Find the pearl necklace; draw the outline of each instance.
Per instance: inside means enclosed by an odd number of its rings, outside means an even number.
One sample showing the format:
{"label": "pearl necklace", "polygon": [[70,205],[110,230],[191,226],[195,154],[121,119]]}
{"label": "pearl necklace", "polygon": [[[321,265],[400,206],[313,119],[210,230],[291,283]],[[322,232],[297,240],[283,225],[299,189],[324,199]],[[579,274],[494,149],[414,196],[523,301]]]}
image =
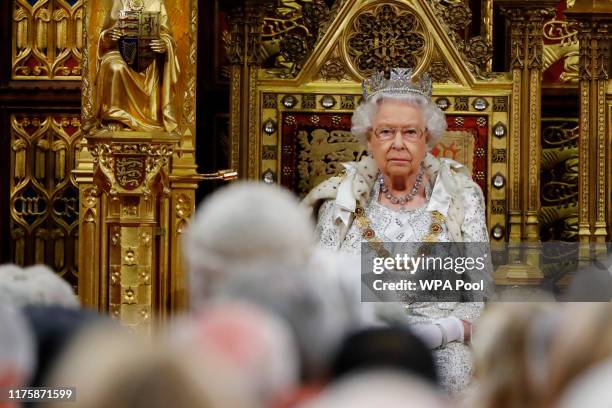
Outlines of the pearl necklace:
{"label": "pearl necklace", "polygon": [[397,197],[390,193],[388,188],[385,183],[382,172],[379,177],[380,190],[391,203],[395,205],[399,204],[399,205],[403,206],[413,199],[416,195],[422,182],[424,174],[424,169],[422,165],[416,179],[415,183],[410,192],[406,195],[402,197]]}

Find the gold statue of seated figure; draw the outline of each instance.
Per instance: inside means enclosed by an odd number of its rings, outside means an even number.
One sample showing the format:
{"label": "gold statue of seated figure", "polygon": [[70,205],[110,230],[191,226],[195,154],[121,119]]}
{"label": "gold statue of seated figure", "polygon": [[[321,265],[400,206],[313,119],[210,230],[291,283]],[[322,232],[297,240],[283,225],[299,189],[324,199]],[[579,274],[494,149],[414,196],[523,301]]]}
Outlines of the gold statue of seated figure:
{"label": "gold statue of seated figure", "polygon": [[177,122],[175,100],[175,87],[178,81],[180,70],[175,51],[176,47],[169,24],[164,0],[114,0],[112,9],[107,17],[98,42],[98,68],[95,87],[96,95],[97,129],[102,130],[117,131],[124,130],[174,133],[177,128]]}

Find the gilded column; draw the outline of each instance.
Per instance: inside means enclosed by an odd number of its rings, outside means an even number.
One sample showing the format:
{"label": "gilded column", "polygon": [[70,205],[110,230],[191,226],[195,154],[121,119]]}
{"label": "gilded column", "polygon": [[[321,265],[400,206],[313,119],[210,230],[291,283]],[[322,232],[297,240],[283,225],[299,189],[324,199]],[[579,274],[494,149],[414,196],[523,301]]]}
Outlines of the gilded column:
{"label": "gilded column", "polygon": [[540,242],[540,227],[538,218],[540,210],[540,184],[541,140],[541,92],[542,72],[543,30],[544,23],[554,16],[555,1],[549,3],[550,8],[544,8],[547,4],[542,2],[538,5],[543,8],[534,8],[528,10],[527,35],[526,76],[528,88],[526,112],[525,131],[522,136],[526,148],[524,152],[527,166],[522,167],[526,170],[525,179],[528,181],[524,198],[525,212],[525,221],[524,240],[531,242]]}
{"label": "gilded column", "polygon": [[538,242],[540,237],[538,217],[540,208],[539,193],[540,161],[541,146],[540,140],[541,98],[543,27],[545,20],[554,15],[555,1],[542,1],[537,3],[524,0],[503,0],[498,2],[511,27],[511,69],[513,81],[513,90],[511,104],[510,187],[509,192],[510,206],[509,210],[510,242],[530,241],[528,242]]}
{"label": "gilded column", "polygon": [[[609,147],[611,129],[606,114],[610,109],[610,95],[612,86],[610,60],[610,50],[612,39],[612,4],[608,1],[600,0],[581,1],[577,0],[573,8],[566,11],[566,16],[577,23],[580,46],[580,126],[579,149],[579,239],[581,243],[594,243],[601,248],[606,241],[610,222],[608,212],[611,208],[610,189],[611,152]],[[584,259],[589,255],[583,254]]]}
{"label": "gilded column", "polygon": [[240,177],[253,178],[258,178],[259,170],[257,131],[256,127],[258,122],[257,111],[257,75],[260,63],[258,55],[263,15],[262,5],[246,0],[243,5],[232,10],[230,14],[230,34],[226,42],[227,50],[231,66],[230,85],[230,167],[238,170]]}
{"label": "gilded column", "polygon": [[503,9],[504,14],[510,22],[511,61],[510,65],[513,81],[510,108],[511,115],[510,124],[510,149],[509,166],[510,170],[509,181],[509,240],[514,243],[522,241],[522,226],[523,222],[521,200],[521,129],[523,100],[522,102],[523,88],[523,72],[525,68],[525,30],[526,24],[524,15],[520,9],[512,8]]}

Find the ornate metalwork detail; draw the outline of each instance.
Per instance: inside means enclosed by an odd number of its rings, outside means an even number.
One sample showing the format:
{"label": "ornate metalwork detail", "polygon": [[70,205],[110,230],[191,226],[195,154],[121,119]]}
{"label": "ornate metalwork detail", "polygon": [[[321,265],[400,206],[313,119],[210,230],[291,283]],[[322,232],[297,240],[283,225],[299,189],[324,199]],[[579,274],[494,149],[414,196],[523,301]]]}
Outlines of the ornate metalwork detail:
{"label": "ornate metalwork detail", "polygon": [[469,98],[467,97],[456,97],[455,100],[455,107],[457,111],[468,111],[469,109]]}
{"label": "ornate metalwork detail", "polygon": [[[42,116],[20,115],[11,115],[11,161],[13,165],[8,176],[10,180],[10,233],[13,238],[11,245],[12,262],[22,265],[37,263],[44,263],[52,267],[72,285],[76,287],[78,272],[76,244],[77,244],[79,212],[79,198],[78,189],[70,175],[75,162],[75,153],[81,140],[80,117],[73,115],[47,115]],[[97,197],[93,193],[87,201],[95,201]]]}
{"label": "ornate metalwork detail", "polygon": [[26,0],[15,0],[13,11],[12,78],[17,79],[47,80],[62,79],[80,79],[83,42],[83,1],[41,0],[36,1]]}
{"label": "ornate metalwork detail", "polygon": [[493,149],[492,152],[492,162],[495,163],[505,163],[507,159],[507,153],[506,149]]}
{"label": "ornate metalwork detail", "polygon": [[336,105],[336,101],[334,97],[329,95],[324,95],[320,102],[322,107],[326,108],[324,109],[329,109]]}
{"label": "ornate metalwork detail", "polygon": [[543,35],[545,39],[553,41],[559,41],[562,45],[567,46],[578,44],[578,37],[575,23],[554,19],[545,23],[543,27]]}
{"label": "ornate metalwork detail", "polygon": [[499,96],[493,98],[493,111],[496,112],[507,112],[508,110],[508,98],[505,96]]}
{"label": "ornate metalwork detail", "polygon": [[448,109],[449,108],[451,104],[447,97],[441,97],[436,99],[436,104],[440,109],[444,111]]}
{"label": "ornate metalwork detail", "polygon": [[184,194],[180,194],[177,199],[175,208],[176,226],[176,231],[178,235],[181,235],[189,224],[189,220],[191,216],[192,212],[193,204],[191,199],[188,195]]}
{"label": "ornate metalwork detail", "polygon": [[464,3],[460,1],[456,2],[447,2],[445,6],[441,7],[442,3],[440,2],[437,3],[437,9],[448,27],[454,31],[461,31],[471,24],[472,17],[472,13],[469,7]]}
{"label": "ornate metalwork detail", "polygon": [[488,102],[483,98],[475,98],[473,102],[473,106],[475,110],[482,111],[486,110],[488,106]]}
{"label": "ornate metalwork detail", "polygon": [[456,44],[458,51],[463,55],[465,63],[470,71],[477,79],[484,80],[493,80],[497,75],[487,71],[487,66],[492,57],[492,47],[486,37],[477,36],[472,38],[465,38],[465,35],[460,35],[460,33],[465,33],[465,29],[470,25],[471,21],[472,13],[468,6],[462,1],[436,0],[430,0],[438,19],[454,44]]}
{"label": "ornate metalwork detail", "polygon": [[265,172],[264,173],[262,179],[266,184],[274,184],[276,181],[276,176],[274,172],[271,170],[269,169]]}
{"label": "ornate metalwork detail", "polygon": [[448,82],[451,78],[451,74],[447,65],[443,61],[437,60],[432,62],[430,66],[430,73],[431,77],[434,82],[443,83]]}
{"label": "ornate metalwork detail", "polygon": [[120,157],[117,157],[114,163],[114,170],[118,184],[123,188],[127,190],[133,190],[140,186],[144,180],[145,172],[144,174],[145,166],[144,159],[142,156],[130,155],[124,155]]}
{"label": "ornate metalwork detail", "polygon": [[277,95],[275,94],[264,94],[263,97],[263,107],[266,109],[277,109]]}
{"label": "ornate metalwork detail", "polygon": [[341,100],[340,107],[341,109],[354,110],[355,108],[355,97],[350,95],[343,95],[345,96],[341,96]]}
{"label": "ornate metalwork detail", "polygon": [[320,77],[327,81],[340,81],[349,77],[345,66],[341,59],[337,57],[332,57],[325,62],[322,67],[319,73]]}
{"label": "ornate metalwork detail", "polygon": [[[492,57],[493,49],[490,43],[485,38],[477,36],[468,40],[463,47],[460,47],[460,51],[464,53],[467,58],[469,63],[468,66],[471,66],[474,71],[479,72],[479,70],[484,70],[488,62]],[[493,76],[489,75],[484,76],[480,75],[479,76],[493,80]]]}
{"label": "ornate metalwork detail", "polygon": [[546,20],[554,16],[554,9],[536,9],[528,11],[528,17],[527,28],[528,36],[527,55],[529,67],[532,69],[538,69],[543,67],[543,56],[542,58],[543,50],[543,33],[542,28]]}
{"label": "ornate metalwork detail", "polygon": [[277,129],[277,127],[276,122],[272,119],[268,119],[264,124],[264,125],[263,129],[266,134],[270,135],[275,133]]}
{"label": "ornate metalwork detail", "polygon": [[248,5],[243,8],[235,8],[229,16],[230,30],[223,34],[224,43],[230,64],[234,65],[238,65],[245,62],[249,65],[257,65],[263,57],[263,53],[258,47],[262,38],[263,9],[254,5]]}
{"label": "ornate metalwork detail", "polygon": [[491,231],[491,235],[493,238],[497,240],[501,240],[505,235],[505,231],[503,227],[503,226],[498,223],[493,227]]}
{"label": "ornate metalwork detail", "polygon": [[575,241],[578,237],[578,181],[579,177],[578,146],[579,131],[577,119],[562,120],[542,119],[542,128],[541,181],[540,200],[542,205],[539,216],[541,226],[540,233],[542,240],[566,240]]}
{"label": "ornate metalwork detail", "polygon": [[398,67],[413,68],[416,72],[423,61],[427,40],[423,24],[414,12],[389,4],[382,4],[362,11],[350,22],[345,43],[347,53],[352,62],[354,67],[361,76],[367,77],[379,70],[389,71],[391,68]]}
{"label": "ornate metalwork detail", "polygon": [[277,156],[277,147],[275,146],[264,145],[263,147],[262,145],[262,160],[276,160]]}
{"label": "ornate metalwork detail", "polygon": [[559,61],[563,60],[563,71],[559,74],[558,79],[561,82],[577,82],[579,70],[579,53],[578,32],[574,23],[555,18],[545,23],[543,29],[543,36],[546,41],[543,47],[543,69],[546,70]]}
{"label": "ornate metalwork detail", "polygon": [[506,214],[506,201],[504,200],[491,200],[491,210],[493,214]]}
{"label": "ornate metalwork detail", "polygon": [[[329,8],[324,0],[315,0],[306,2],[290,0],[281,0],[273,4],[269,3],[263,6],[261,37],[257,51],[266,73],[271,77],[284,78],[294,77],[300,70],[304,62],[311,53],[326,27],[331,15]],[[231,41],[240,42],[239,38],[233,37]]]}
{"label": "ornate metalwork detail", "polygon": [[506,136],[507,132],[507,128],[503,123],[499,122],[493,127],[493,132],[494,136],[498,138],[502,138]]}
{"label": "ornate metalwork detail", "polygon": [[331,176],[340,172],[342,167],[340,163],[348,161],[353,161],[358,160],[366,151],[356,138],[350,131],[338,130],[328,131],[319,127],[311,132],[304,130],[298,131],[298,142],[301,149],[298,158],[297,170],[299,175],[298,194],[304,195],[321,182]]}
{"label": "ornate metalwork detail", "polygon": [[493,178],[492,183],[493,187],[494,187],[497,189],[501,189],[505,186],[506,182],[506,180],[504,176],[500,173],[497,173]]}
{"label": "ornate metalwork detail", "polygon": [[[96,143],[90,146],[90,151],[96,166],[95,172],[99,174],[104,181],[110,196],[116,198],[118,193],[123,190],[131,191],[142,186],[142,193],[146,200],[152,194],[152,189],[162,170],[167,164],[174,151],[172,147],[166,144],[128,143],[113,142],[109,143]],[[164,178],[161,176],[162,191],[166,188]],[[120,161],[124,164],[119,165]]]}
{"label": "ornate metalwork detail", "polygon": [[316,95],[312,94],[306,94],[302,96],[302,103],[301,105],[303,109],[315,109],[316,107]]}
{"label": "ornate metalwork detail", "polygon": [[[192,144],[193,140],[185,140],[188,136],[193,137],[195,134],[196,112],[196,93],[197,83],[196,79],[197,55],[198,41],[197,43],[198,21],[198,10],[197,1],[191,5],[191,15],[188,33],[186,37],[190,44],[188,56],[189,65],[186,70],[186,85],[185,94],[183,100],[183,116],[182,120],[183,128],[183,139],[181,145]],[[190,136],[188,132],[190,130]]]}
{"label": "ornate metalwork detail", "polygon": [[287,95],[282,99],[282,103],[284,107],[289,109],[295,107],[297,103],[297,99],[295,96],[291,95]]}

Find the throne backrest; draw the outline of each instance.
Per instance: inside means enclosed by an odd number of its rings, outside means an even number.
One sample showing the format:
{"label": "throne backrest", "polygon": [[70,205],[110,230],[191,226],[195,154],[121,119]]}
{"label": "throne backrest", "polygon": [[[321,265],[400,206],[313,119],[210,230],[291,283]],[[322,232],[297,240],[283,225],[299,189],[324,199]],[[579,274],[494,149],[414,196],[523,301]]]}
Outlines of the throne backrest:
{"label": "throne backrest", "polygon": [[[282,130],[282,162],[288,164],[283,167],[280,183],[302,196],[324,180],[339,173],[343,169],[342,162],[357,161],[367,152],[365,148],[350,131],[350,114],[334,115],[292,112],[285,118]],[[487,188],[485,182],[488,169],[484,152],[487,150],[487,127],[484,118],[453,116],[448,115],[447,120],[448,130],[430,151],[434,156],[450,158],[467,166],[475,181],[479,184],[486,196]]]}

